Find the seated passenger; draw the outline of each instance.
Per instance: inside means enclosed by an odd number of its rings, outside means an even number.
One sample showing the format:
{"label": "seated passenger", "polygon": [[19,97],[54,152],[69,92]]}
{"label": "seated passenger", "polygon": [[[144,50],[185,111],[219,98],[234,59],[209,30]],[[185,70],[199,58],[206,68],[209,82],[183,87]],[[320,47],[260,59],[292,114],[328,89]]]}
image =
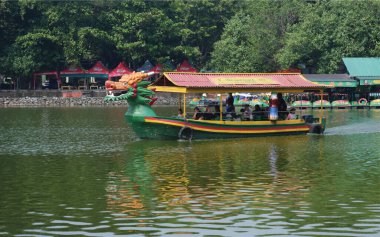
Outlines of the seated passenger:
{"label": "seated passenger", "polygon": [[295,108],[291,108],[289,113],[287,117],[287,120],[290,120],[297,119],[297,115],[295,114],[296,110]]}
{"label": "seated passenger", "polygon": [[254,107],[253,116],[255,121],[256,120],[262,120],[262,118],[264,114],[264,112],[263,112],[258,104],[257,103]]}
{"label": "seated passenger", "polygon": [[231,105],[233,106],[231,106],[228,108],[226,108],[226,112],[227,112],[225,116],[227,120],[232,120],[235,116],[236,118],[235,107],[236,106]]}
{"label": "seated passenger", "polygon": [[197,107],[195,107],[194,110],[193,119],[198,120],[202,120],[203,118],[203,113],[201,113],[200,109]]}
{"label": "seated passenger", "polygon": [[185,118],[183,112],[181,108],[180,109],[179,107],[178,112],[177,118]]}
{"label": "seated passenger", "polygon": [[210,105],[206,107],[206,110],[203,114],[203,119],[207,120],[211,120],[214,119],[214,115],[211,110],[211,106]]}
{"label": "seated passenger", "polygon": [[250,109],[248,104],[245,104],[244,107],[244,109],[242,117],[243,120],[249,121],[253,119],[252,117],[252,113],[251,109]]}
{"label": "seated passenger", "polygon": [[254,112],[261,112],[261,109],[259,105],[257,103],[254,107]]}
{"label": "seated passenger", "polygon": [[214,118],[215,120],[219,120],[221,115],[220,114],[220,106],[219,105],[215,105],[214,109],[215,108]]}

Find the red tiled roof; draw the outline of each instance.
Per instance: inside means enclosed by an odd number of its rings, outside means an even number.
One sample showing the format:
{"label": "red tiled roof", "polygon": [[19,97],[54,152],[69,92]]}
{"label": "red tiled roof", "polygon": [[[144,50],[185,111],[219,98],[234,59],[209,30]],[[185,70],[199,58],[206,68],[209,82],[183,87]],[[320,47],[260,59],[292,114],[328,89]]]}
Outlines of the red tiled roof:
{"label": "red tiled roof", "polygon": [[166,86],[162,83],[167,79],[177,87],[196,88],[244,88],[261,89],[266,88],[270,89],[283,88],[293,88],[300,89],[304,88],[309,89],[314,89],[327,88],[307,80],[300,74],[296,73],[190,73],[170,72],[164,74],[160,79],[153,84],[153,86]]}

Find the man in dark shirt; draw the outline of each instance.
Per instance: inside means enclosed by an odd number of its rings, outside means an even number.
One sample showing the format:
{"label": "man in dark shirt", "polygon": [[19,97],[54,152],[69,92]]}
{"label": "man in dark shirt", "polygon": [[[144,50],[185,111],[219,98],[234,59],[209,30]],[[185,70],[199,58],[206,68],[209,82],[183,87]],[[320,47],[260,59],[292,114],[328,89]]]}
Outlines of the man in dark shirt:
{"label": "man in dark shirt", "polygon": [[214,115],[211,110],[211,106],[209,104],[206,108],[206,110],[203,114],[203,119],[206,120],[210,120],[214,119]]}
{"label": "man in dark shirt", "polygon": [[287,105],[284,99],[283,98],[282,93],[278,93],[277,96],[278,102],[278,106],[279,116],[281,119],[285,119],[287,116]]}
{"label": "man in dark shirt", "polygon": [[229,94],[226,100],[226,111],[229,112],[236,112],[232,110],[234,110],[234,99],[232,93],[229,93]]}

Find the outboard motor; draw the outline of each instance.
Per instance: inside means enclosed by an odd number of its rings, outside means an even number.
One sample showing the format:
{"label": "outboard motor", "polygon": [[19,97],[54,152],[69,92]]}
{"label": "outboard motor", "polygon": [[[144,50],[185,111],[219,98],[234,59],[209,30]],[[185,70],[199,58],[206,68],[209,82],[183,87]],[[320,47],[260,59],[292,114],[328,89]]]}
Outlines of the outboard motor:
{"label": "outboard motor", "polygon": [[302,115],[302,117],[301,117],[306,123],[310,123],[310,124],[314,122],[314,118],[313,115]]}
{"label": "outboard motor", "polygon": [[322,118],[322,123],[316,122],[314,121],[318,118],[314,118],[313,115],[302,115],[302,118],[309,127],[309,133],[322,134],[324,131],[324,126],[325,128],[324,122],[325,124],[325,118]]}

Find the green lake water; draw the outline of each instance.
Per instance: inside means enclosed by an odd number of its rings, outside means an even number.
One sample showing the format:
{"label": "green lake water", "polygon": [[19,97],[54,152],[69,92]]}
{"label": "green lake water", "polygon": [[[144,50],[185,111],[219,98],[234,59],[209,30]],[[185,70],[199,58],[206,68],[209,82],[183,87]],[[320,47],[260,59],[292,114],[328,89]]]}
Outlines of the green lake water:
{"label": "green lake water", "polygon": [[[380,110],[327,111],[328,125],[325,136],[315,135],[183,142],[171,141],[138,140],[124,121],[125,108],[0,108],[0,236],[330,236],[380,236]],[[161,114],[177,113],[175,108],[157,108]]]}

